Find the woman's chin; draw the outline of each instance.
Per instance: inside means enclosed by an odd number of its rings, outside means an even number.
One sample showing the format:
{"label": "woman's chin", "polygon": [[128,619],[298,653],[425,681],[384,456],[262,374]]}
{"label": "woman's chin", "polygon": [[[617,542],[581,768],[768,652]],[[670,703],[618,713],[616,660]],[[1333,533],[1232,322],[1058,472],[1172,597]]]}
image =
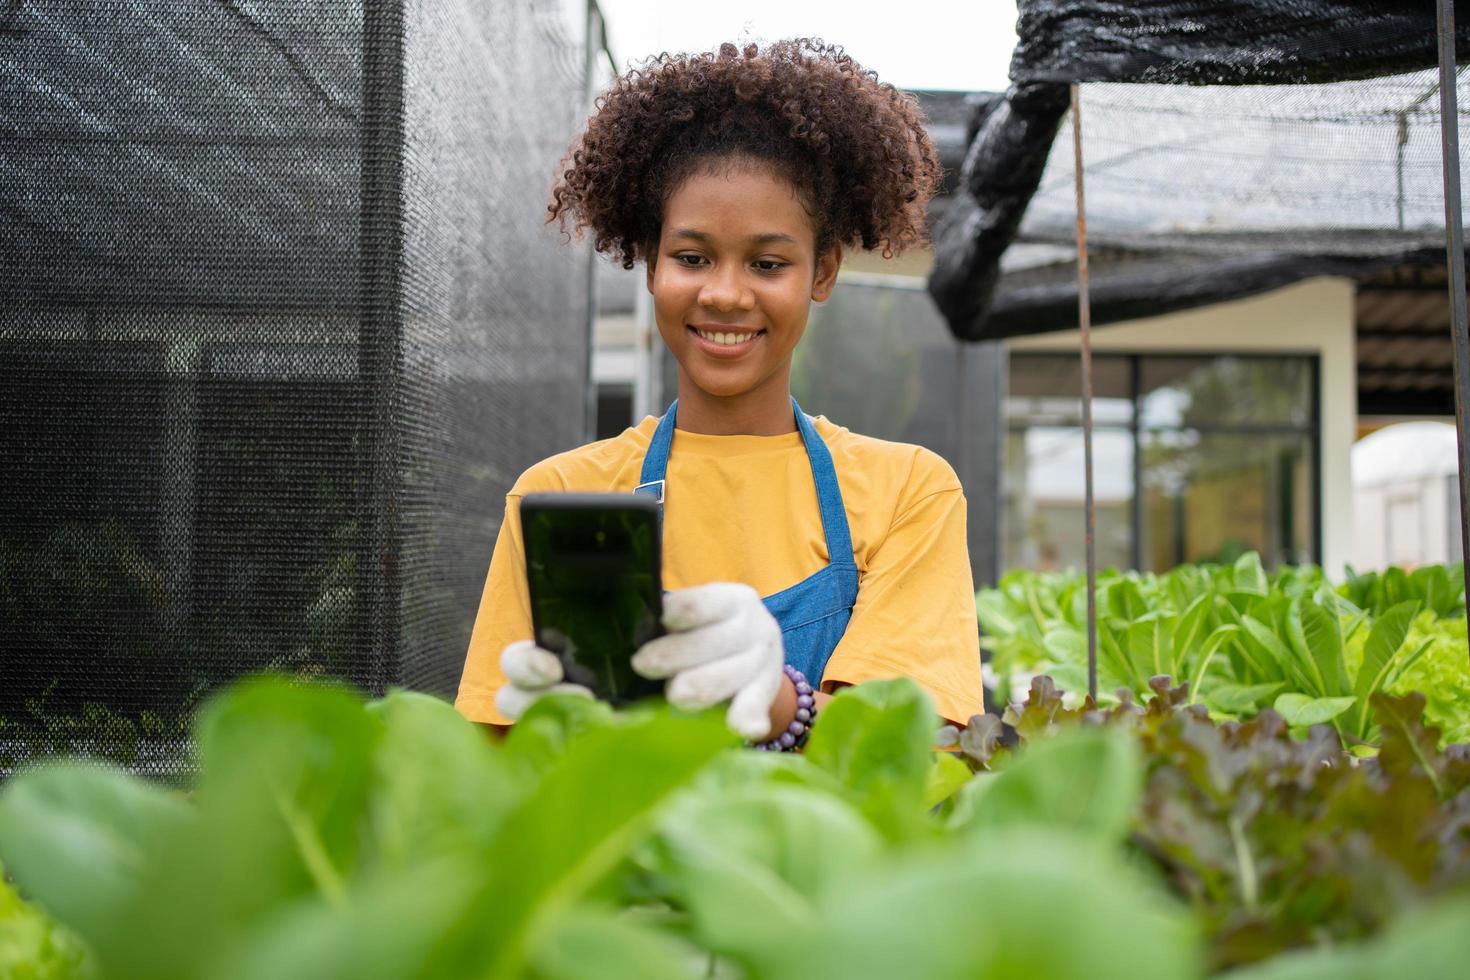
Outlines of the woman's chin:
{"label": "woman's chin", "polygon": [[735,398],[750,392],[754,386],[754,382],[747,378],[734,378],[727,376],[711,376],[705,372],[689,372],[688,377],[693,386],[705,395],[714,398]]}
{"label": "woman's chin", "polygon": [[703,385],[696,382],[695,386],[700,392],[709,397],[719,399],[732,399],[748,393],[751,389],[747,386],[719,385]]}

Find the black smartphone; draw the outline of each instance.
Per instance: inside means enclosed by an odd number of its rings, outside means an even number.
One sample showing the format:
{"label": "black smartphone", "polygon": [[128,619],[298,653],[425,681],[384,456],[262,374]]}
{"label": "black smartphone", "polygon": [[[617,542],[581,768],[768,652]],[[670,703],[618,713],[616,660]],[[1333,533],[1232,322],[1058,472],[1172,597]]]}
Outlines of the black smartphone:
{"label": "black smartphone", "polygon": [[560,656],[567,681],[589,687],[598,698],[619,706],[663,691],[663,681],[645,679],[632,670],[630,658],[643,643],[663,633],[659,509],[656,501],[644,495],[572,493],[531,493],[521,499],[520,509],[534,633],[538,645]]}

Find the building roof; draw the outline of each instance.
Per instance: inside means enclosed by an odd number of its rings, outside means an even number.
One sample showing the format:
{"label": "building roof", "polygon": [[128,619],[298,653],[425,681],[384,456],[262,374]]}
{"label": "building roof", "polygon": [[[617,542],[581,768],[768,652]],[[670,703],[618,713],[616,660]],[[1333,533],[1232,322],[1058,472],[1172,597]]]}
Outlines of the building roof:
{"label": "building roof", "polygon": [[1359,415],[1453,415],[1454,409],[1453,347],[1451,329],[1451,313],[1444,264],[1396,267],[1362,279],[1357,292],[1356,321]]}

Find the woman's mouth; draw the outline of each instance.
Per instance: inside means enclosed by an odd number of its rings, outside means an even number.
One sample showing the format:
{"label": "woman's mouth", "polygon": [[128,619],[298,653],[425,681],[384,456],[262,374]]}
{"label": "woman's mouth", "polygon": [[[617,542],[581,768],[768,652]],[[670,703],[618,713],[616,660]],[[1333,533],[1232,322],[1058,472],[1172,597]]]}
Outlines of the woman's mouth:
{"label": "woman's mouth", "polygon": [[706,328],[687,325],[687,329],[699,348],[711,356],[728,358],[740,356],[752,349],[765,334],[765,330],[723,330],[712,327]]}

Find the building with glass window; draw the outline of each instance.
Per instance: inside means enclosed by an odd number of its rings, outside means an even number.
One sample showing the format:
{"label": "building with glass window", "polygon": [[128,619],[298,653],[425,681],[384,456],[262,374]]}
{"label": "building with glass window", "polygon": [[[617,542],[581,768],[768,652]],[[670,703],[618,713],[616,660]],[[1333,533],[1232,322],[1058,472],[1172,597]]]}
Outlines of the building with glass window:
{"label": "building with glass window", "polygon": [[[1245,300],[1097,329],[1094,339],[1094,446],[1099,564],[1161,572],[1183,562],[1230,561],[1244,551],[1257,551],[1267,566],[1313,562],[1338,570],[1349,557],[1352,537],[1350,451],[1356,420],[1353,359],[1352,282],[1320,278]],[[1081,387],[1076,331],[1009,340],[1002,526],[1004,567],[1052,568],[1081,563],[1083,489],[1082,438],[1076,393]]]}

